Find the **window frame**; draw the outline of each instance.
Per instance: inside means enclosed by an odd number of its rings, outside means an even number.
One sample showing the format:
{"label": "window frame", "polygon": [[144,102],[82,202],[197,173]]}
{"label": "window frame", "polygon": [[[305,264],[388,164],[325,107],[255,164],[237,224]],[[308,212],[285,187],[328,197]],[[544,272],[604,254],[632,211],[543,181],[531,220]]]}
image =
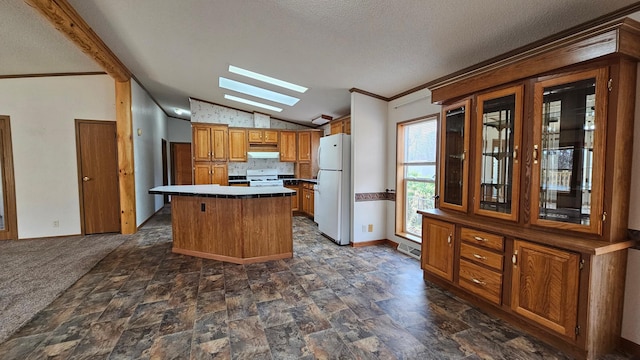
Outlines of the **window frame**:
{"label": "window frame", "polygon": [[[408,182],[414,182],[433,183],[436,194],[439,186],[440,138],[440,114],[436,113],[400,122],[396,126],[396,187],[395,210],[395,235],[417,243],[422,243],[421,234],[414,234],[407,232],[406,223],[407,211],[406,207],[407,201],[406,197]],[[405,142],[406,130],[408,126],[426,122],[435,120],[436,132],[436,138],[435,161],[405,161]],[[433,180],[420,178],[406,177],[407,167],[419,165],[435,166],[435,176]],[[437,207],[436,202],[433,207]]]}

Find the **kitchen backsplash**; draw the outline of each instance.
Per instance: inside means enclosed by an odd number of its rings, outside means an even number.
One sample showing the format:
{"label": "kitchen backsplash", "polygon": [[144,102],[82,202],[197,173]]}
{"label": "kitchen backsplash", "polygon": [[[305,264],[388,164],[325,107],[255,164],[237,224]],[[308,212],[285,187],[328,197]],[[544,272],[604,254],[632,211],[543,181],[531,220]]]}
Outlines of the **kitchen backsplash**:
{"label": "kitchen backsplash", "polygon": [[248,162],[228,162],[228,172],[229,176],[233,176],[246,175],[246,169],[277,169],[279,174],[294,174],[294,163],[284,162],[279,162],[278,159],[248,159]]}
{"label": "kitchen backsplash", "polygon": [[228,124],[230,127],[265,128],[269,127],[275,129],[297,130],[310,129],[307,127],[275,119],[271,119],[268,115],[257,113],[252,113],[238,110],[193,99],[190,100],[191,114],[191,122]]}

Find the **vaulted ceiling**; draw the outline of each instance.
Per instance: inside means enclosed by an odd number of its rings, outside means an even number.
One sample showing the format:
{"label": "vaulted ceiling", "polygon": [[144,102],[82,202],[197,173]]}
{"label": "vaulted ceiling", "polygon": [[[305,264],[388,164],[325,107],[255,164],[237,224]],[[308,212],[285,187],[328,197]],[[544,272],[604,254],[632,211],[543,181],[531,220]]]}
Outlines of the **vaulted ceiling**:
{"label": "vaulted ceiling", "polygon": [[[173,113],[175,108],[189,109],[189,96],[248,111],[259,111],[280,119],[307,122],[321,114],[337,117],[350,112],[349,89],[356,88],[385,97],[393,96],[440,77],[603,15],[636,3],[631,0],[546,0],[528,1],[494,0],[472,1],[464,0],[183,0],[68,0],[70,3],[170,116],[181,117]],[[0,0],[0,75],[60,73],[103,71],[100,67],[55,29],[38,13],[21,0]],[[218,87],[218,78],[222,76],[290,94],[294,93],[234,75],[227,71],[230,64],[308,87],[308,91],[300,96],[300,102],[292,107],[284,105],[281,114],[224,99],[225,92]]]}

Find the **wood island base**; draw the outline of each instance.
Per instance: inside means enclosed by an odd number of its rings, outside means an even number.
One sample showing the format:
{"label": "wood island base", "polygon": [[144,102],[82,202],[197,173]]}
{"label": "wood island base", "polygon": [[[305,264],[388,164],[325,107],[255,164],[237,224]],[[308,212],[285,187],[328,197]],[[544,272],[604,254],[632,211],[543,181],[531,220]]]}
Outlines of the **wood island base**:
{"label": "wood island base", "polygon": [[191,196],[179,196],[173,195],[172,203],[173,252],[193,256],[241,264],[261,262],[289,258],[293,257],[292,214],[290,196],[235,198],[222,198]]}

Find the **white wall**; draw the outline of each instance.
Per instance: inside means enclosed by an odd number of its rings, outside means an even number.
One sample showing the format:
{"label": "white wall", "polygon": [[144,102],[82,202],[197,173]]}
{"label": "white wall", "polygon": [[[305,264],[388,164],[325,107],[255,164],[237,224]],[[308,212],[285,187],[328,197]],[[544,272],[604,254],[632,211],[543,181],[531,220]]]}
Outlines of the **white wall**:
{"label": "white wall", "polygon": [[[397,136],[397,123],[439,113],[441,107],[431,103],[431,92],[427,89],[423,89],[389,102],[388,107],[388,119],[386,131],[387,140],[387,158],[389,159],[386,170],[386,178],[387,188],[392,189],[396,189],[396,170]],[[395,209],[396,203],[392,201],[387,201],[387,229],[386,238],[398,243],[405,243],[409,241],[395,235]]]}
{"label": "white wall", "polygon": [[[384,192],[386,188],[387,154],[387,102],[354,92],[351,93],[351,99],[352,183],[352,242],[359,242],[386,239],[387,229],[387,207],[386,200],[359,202],[355,202],[355,193],[361,193]],[[373,232],[363,232],[363,224],[366,231],[369,224],[373,225]]]}
{"label": "white wall", "polygon": [[168,117],[167,122],[168,142],[174,142],[191,143],[192,141],[191,122],[189,121]]}
{"label": "white wall", "polygon": [[164,205],[162,195],[148,195],[148,189],[162,185],[162,154],[161,139],[168,139],[167,128],[167,117],[151,98],[145,90],[132,80],[131,84],[132,98],[132,110],[134,162],[136,205],[136,225],[139,226]]}
{"label": "white wall", "polygon": [[[13,148],[18,227],[18,235],[20,239],[78,234],[81,232],[75,130],[75,119],[94,120],[115,120],[115,91],[114,82],[108,75],[93,75],[6,79],[0,80],[0,114],[10,116],[11,131]],[[54,228],[52,223],[59,220],[59,228]]]}

